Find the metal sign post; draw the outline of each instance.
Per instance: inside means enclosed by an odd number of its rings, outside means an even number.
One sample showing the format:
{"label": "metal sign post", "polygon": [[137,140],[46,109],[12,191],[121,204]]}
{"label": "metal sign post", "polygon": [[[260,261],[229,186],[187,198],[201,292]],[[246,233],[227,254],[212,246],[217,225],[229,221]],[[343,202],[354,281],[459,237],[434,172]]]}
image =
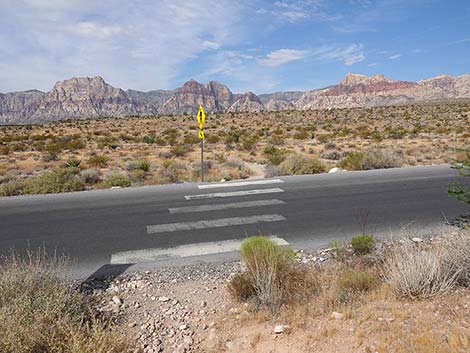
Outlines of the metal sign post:
{"label": "metal sign post", "polygon": [[201,182],[204,182],[204,158],[203,154],[204,144],[204,135],[203,126],[205,119],[205,114],[202,105],[200,105],[197,116],[197,119],[200,129],[198,133],[198,138],[201,139],[200,145],[201,151]]}

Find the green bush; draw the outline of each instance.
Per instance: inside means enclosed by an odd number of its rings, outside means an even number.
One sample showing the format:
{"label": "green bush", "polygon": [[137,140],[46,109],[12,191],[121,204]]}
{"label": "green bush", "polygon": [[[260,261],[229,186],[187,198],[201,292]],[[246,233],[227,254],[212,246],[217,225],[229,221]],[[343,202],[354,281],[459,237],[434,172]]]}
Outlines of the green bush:
{"label": "green bush", "polygon": [[314,174],[321,173],[325,171],[326,167],[322,162],[317,159],[298,154],[294,154],[287,157],[280,165],[280,175],[293,175]]}
{"label": "green bush", "polygon": [[373,248],[374,244],[374,239],[373,235],[369,235],[361,234],[363,235],[358,235],[352,238],[351,243],[351,245],[355,253],[360,255],[364,255],[370,253]]}
{"label": "green bush", "polygon": [[72,289],[69,283],[58,278],[63,275],[64,263],[62,259],[48,258],[42,251],[22,258],[14,254],[0,261],[0,352],[5,353],[78,353],[112,353],[131,352],[130,346],[121,335],[113,331],[109,323],[97,320],[93,312],[93,302],[86,296]]}
{"label": "green bush", "polygon": [[151,167],[151,162],[149,160],[145,159],[140,159],[137,163],[136,168],[145,172],[149,172],[149,171]]}
{"label": "green bush", "polygon": [[78,175],[80,169],[71,167],[69,168],[55,168],[53,171],[45,173],[38,177],[32,178],[26,180],[25,193],[28,194],[36,194],[59,193],[85,190],[85,185]]}
{"label": "green bush", "polygon": [[264,307],[274,313],[281,305],[308,299],[318,290],[318,283],[317,278],[313,273],[306,270],[300,269],[296,261],[295,254],[290,248],[284,248],[279,246],[273,241],[265,237],[257,236],[248,238],[241,246],[241,252],[242,260],[246,268],[246,272],[236,275],[228,285],[229,291],[236,299],[243,301],[250,300],[255,303],[258,307]]}
{"label": "green bush", "polygon": [[363,168],[364,153],[360,152],[349,152],[347,156],[339,162],[338,166],[343,169],[350,170],[362,170]]}
{"label": "green bush", "polygon": [[334,240],[329,245],[332,250],[333,255],[334,253],[335,258],[341,261],[345,261],[347,256],[347,244],[345,241],[339,240]]}
{"label": "green bush", "polygon": [[[449,195],[464,203],[470,204],[470,188],[457,181],[456,181],[449,187],[448,191]],[[460,161],[454,161],[452,165],[453,169],[457,170],[457,171],[461,177],[470,177],[470,148],[466,149],[460,149],[459,151],[463,152],[466,156]]]}
{"label": "green bush", "polygon": [[337,298],[341,303],[350,302],[359,294],[367,292],[376,288],[380,282],[376,275],[366,271],[358,270],[348,270],[340,273],[336,282]]}
{"label": "green bush", "polygon": [[22,180],[14,179],[2,184],[0,184],[0,196],[12,196],[21,195],[25,193],[25,182]]}
{"label": "green bush", "polygon": [[103,168],[107,167],[109,159],[107,156],[103,155],[95,155],[91,157],[90,158],[87,163],[92,167]]}
{"label": "green bush", "polygon": [[69,168],[76,168],[80,167],[81,162],[82,161],[74,156],[72,156],[67,159],[68,160],[64,163],[64,167]]}
{"label": "green bush", "polygon": [[109,186],[114,187],[127,187],[131,186],[131,182],[128,176],[117,174],[110,177],[106,180],[106,184]]}

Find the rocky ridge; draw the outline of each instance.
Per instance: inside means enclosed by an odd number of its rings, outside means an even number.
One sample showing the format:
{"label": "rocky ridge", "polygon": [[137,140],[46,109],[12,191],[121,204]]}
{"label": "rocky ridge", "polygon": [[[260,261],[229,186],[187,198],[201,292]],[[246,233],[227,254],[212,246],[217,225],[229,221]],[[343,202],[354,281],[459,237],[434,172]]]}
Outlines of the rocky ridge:
{"label": "rocky ridge", "polygon": [[226,86],[214,80],[204,84],[191,80],[176,90],[157,90],[146,92],[131,90],[124,91],[107,83],[99,76],[91,78],[86,77],[74,78],[56,83],[50,93],[33,90],[0,94],[0,124],[22,124],[48,122],[64,119],[76,119],[174,114],[195,114],[200,103],[208,113],[242,112],[253,112],[267,110],[299,110],[366,107],[403,104],[440,99],[470,98],[470,75],[453,76],[443,75],[416,82],[394,80],[381,75],[368,76],[349,73],[336,85],[325,88],[303,92],[280,92],[258,96],[251,92],[236,95]]}

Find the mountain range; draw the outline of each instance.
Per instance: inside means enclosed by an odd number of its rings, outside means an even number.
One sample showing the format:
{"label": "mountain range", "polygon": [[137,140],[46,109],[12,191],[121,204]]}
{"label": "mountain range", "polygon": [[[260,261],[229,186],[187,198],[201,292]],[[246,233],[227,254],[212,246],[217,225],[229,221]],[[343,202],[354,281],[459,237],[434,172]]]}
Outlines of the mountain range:
{"label": "mountain range", "polygon": [[84,119],[89,118],[139,116],[196,113],[200,103],[210,113],[272,111],[296,109],[300,110],[363,107],[394,105],[441,99],[470,98],[470,74],[458,76],[443,75],[415,82],[394,80],[381,75],[368,76],[349,73],[337,84],[326,88],[307,91],[280,92],[269,94],[257,95],[251,92],[241,93],[233,93],[227,86],[213,80],[203,84],[191,80],[175,90],[155,90],[147,92],[132,90],[124,90],[112,86],[98,76],[92,78],[80,77],[57,82],[51,91],[47,92],[32,90],[0,94],[0,124],[24,124],[48,122],[65,119]]}

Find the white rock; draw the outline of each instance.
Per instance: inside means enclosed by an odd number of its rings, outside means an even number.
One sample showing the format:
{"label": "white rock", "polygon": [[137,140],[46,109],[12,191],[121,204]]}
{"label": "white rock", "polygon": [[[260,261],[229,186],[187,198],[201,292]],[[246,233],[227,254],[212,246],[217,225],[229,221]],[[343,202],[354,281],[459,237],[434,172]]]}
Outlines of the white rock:
{"label": "white rock", "polygon": [[328,171],[329,175],[331,172],[331,174],[333,173],[337,173],[342,171],[340,168],[336,167],[333,168]]}
{"label": "white rock", "polygon": [[112,298],[112,302],[119,306],[123,305],[122,304],[122,300],[117,296],[113,296]]}
{"label": "white rock", "polygon": [[341,313],[336,312],[332,312],[331,317],[332,318],[336,320],[342,320],[344,319],[344,315]]}
{"label": "white rock", "polygon": [[276,334],[282,334],[284,331],[286,327],[285,325],[276,325],[274,328],[273,332]]}
{"label": "white rock", "polygon": [[414,237],[413,236],[412,241],[416,243],[420,243],[424,240],[423,239],[418,237]]}
{"label": "white rock", "polygon": [[170,298],[163,296],[162,296],[158,298],[158,301],[161,302],[166,302],[170,301]]}

